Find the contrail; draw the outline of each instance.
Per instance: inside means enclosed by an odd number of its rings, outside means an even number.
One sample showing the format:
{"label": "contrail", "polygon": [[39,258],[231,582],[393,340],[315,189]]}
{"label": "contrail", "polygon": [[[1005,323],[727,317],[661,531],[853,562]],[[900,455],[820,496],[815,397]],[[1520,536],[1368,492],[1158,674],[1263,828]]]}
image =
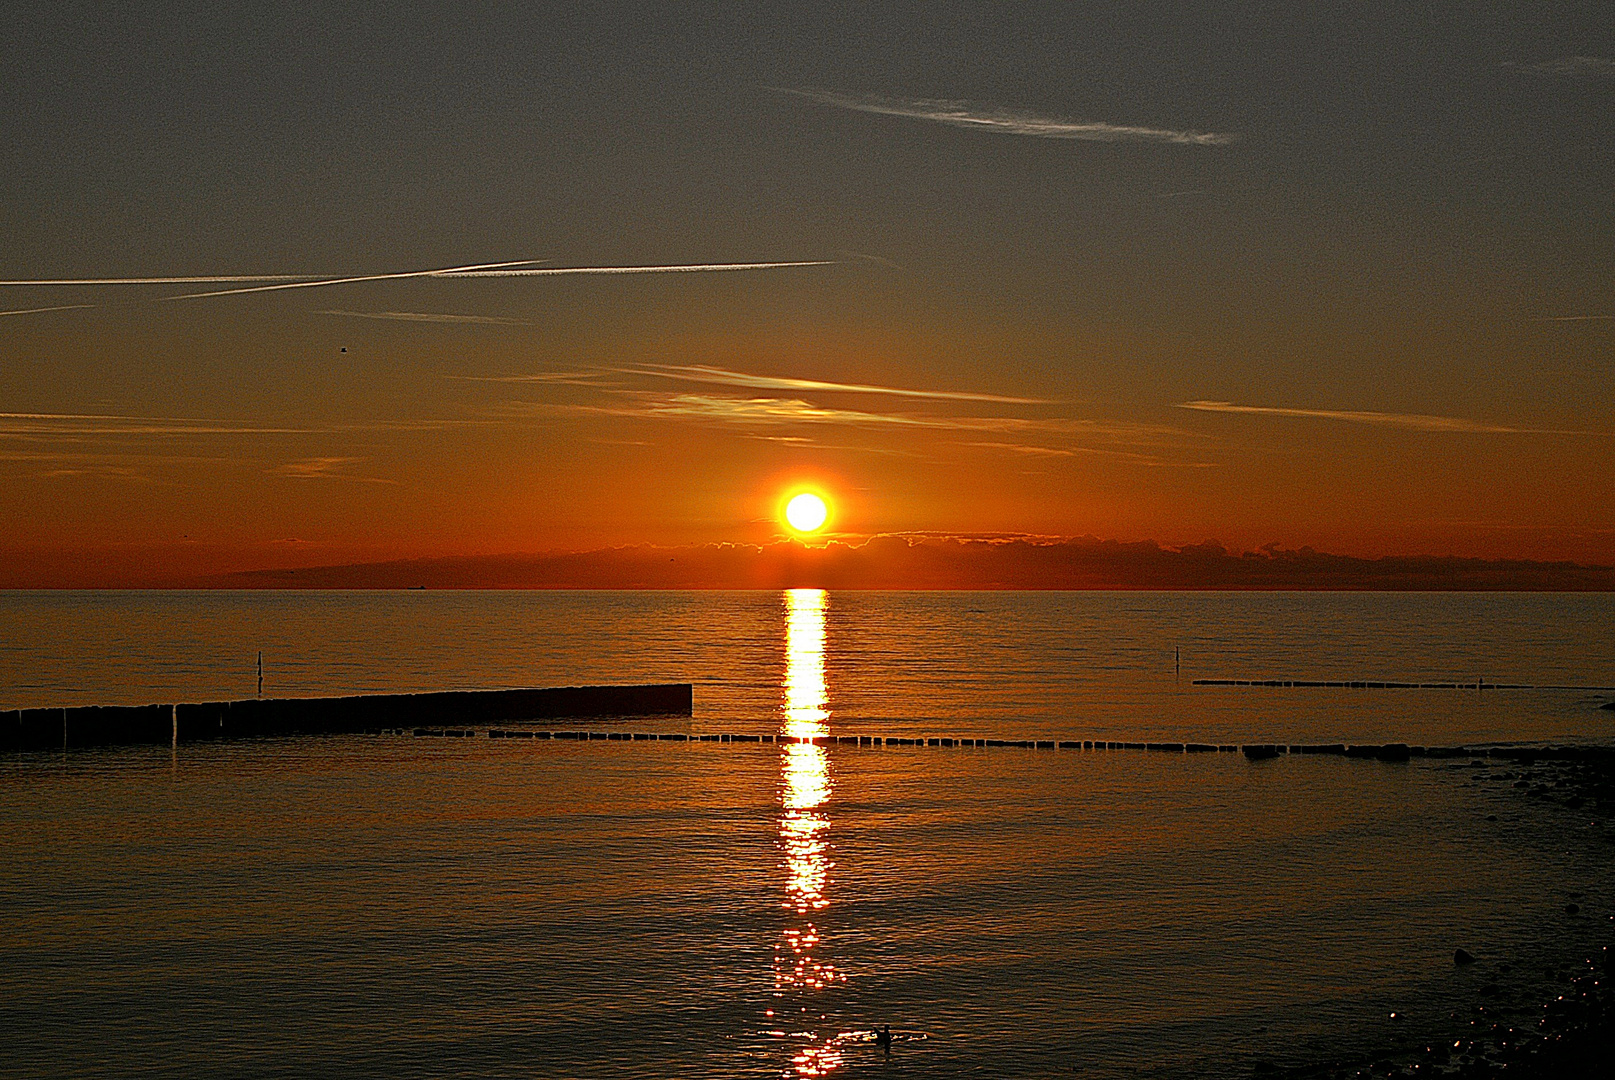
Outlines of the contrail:
{"label": "contrail", "polygon": [[309,280],[241,289],[221,290],[175,296],[166,299],[185,299],[231,295],[351,283],[416,278],[462,278],[521,277],[576,275],[611,275],[737,271],[806,266],[833,265],[829,260],[811,261],[599,267],[538,268],[531,264],[540,260],[523,260],[461,267],[333,279]]}
{"label": "contrail", "polygon": [[579,275],[613,275],[667,273],[718,272],[833,265],[833,260],[817,260],[719,264],[688,264],[678,265],[510,269],[480,268],[437,272],[434,276],[462,278]]}
{"label": "contrail", "polygon": [[1180,403],[1175,407],[1197,411],[1309,419],[1322,419],[1415,431],[1484,434],[1595,435],[1604,433],[1587,431],[1525,428],[1485,423],[1462,418],[1435,415],[1390,413],[1376,411],[1308,409],[1241,405],[1223,401],[1196,400]]}
{"label": "contrail", "polygon": [[95,306],[87,304],[76,304],[74,305],[66,305],[4,311],[0,311],[0,316],[21,315],[88,308]]}
{"label": "contrail", "polygon": [[530,266],[540,260],[519,260],[509,262],[478,264],[467,266],[341,278],[301,279],[285,283],[238,289],[220,290],[178,295],[164,298],[170,300],[190,299],[342,284],[386,280],[463,275],[472,272],[514,267]]}
{"label": "contrail", "polygon": [[[834,265],[832,260],[676,265],[540,268],[534,265],[544,260],[529,259],[424,270],[343,277],[324,275],[238,275],[0,280],[0,287],[186,284],[230,284],[261,283],[242,288],[203,291],[164,297],[168,300],[193,299],[376,281],[426,278],[459,278],[719,272]],[[94,305],[73,305],[4,312],[0,315],[33,313]]]}
{"label": "contrail", "polygon": [[756,389],[777,389],[875,394],[914,398],[988,402],[1014,404],[1054,404],[1047,400],[958,391],[917,390],[876,385],[832,382],[795,378],[762,376],[702,365],[673,365],[648,364],[635,368],[614,369],[621,373],[643,374],[674,380],[737,386]]}
{"label": "contrail", "polygon": [[74,286],[107,285],[183,284],[306,281],[329,275],[231,275],[227,276],[181,276],[157,277],[6,280],[0,280],[0,286]]}
{"label": "contrail", "polygon": [[1197,145],[1216,145],[1230,143],[1236,137],[1230,134],[1165,129],[1091,121],[1079,121],[1005,109],[994,109],[954,100],[918,99],[914,100],[803,89],[775,88],[779,91],[823,104],[862,112],[910,118],[999,133],[1045,138],[1097,141],[1122,141],[1129,140]]}
{"label": "contrail", "polygon": [[381,320],[392,320],[455,324],[483,324],[517,326],[532,325],[529,321],[500,317],[460,314],[389,311],[368,312],[344,310],[323,310],[321,314],[356,317]]}

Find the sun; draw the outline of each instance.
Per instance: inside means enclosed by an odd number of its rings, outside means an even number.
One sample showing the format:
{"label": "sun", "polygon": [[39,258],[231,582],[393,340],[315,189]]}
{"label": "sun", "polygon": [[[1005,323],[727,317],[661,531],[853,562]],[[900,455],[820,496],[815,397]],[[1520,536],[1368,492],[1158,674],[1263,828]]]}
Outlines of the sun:
{"label": "sun", "polygon": [[824,498],[812,493],[805,492],[796,495],[790,499],[786,505],[784,514],[787,524],[794,530],[801,533],[813,533],[824,526],[829,517],[829,508]]}

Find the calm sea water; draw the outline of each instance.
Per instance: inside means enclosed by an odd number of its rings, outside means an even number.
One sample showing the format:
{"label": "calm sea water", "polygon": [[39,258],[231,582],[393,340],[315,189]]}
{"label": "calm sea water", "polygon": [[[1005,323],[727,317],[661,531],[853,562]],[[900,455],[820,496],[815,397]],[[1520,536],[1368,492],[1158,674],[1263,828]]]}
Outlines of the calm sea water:
{"label": "calm sea water", "polygon": [[[1599,814],[1536,805],[1445,761],[1401,765],[1309,757],[1259,763],[1218,755],[347,737],[11,757],[0,766],[0,1071],[9,1075],[394,1076],[1247,1075],[1254,1061],[1295,1062],[1444,1022],[1505,959],[1524,967],[1570,956],[1588,920],[1615,912],[1615,889]],[[1193,688],[1193,677],[1384,678],[1615,685],[1615,599],[1607,596],[832,593],[0,593],[0,706],[250,697],[261,648],[267,695],[677,679],[697,685],[695,730],[1232,741],[1615,741],[1615,718],[1596,691],[1356,691]],[[1483,957],[1473,970],[1452,968],[1456,944]],[[896,1041],[888,1058],[868,1033],[889,1023]],[[1562,914],[1573,891],[1589,915]]]}

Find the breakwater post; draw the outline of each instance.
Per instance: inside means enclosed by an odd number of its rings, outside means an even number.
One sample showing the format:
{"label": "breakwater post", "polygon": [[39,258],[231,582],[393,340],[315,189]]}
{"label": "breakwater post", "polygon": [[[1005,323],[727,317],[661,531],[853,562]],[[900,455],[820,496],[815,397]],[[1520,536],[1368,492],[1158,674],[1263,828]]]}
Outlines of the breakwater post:
{"label": "breakwater post", "polygon": [[1299,688],[1390,689],[1499,690],[1535,690],[1607,693],[1615,690],[1615,686],[1507,683],[1486,683],[1483,676],[1477,676],[1476,682],[1407,682],[1383,680],[1330,680],[1205,678],[1191,680],[1191,686],[1204,687]]}
{"label": "breakwater post", "polygon": [[614,686],[592,686],[274,699],[131,706],[91,706],[10,710],[0,728],[0,751],[49,750],[59,740],[62,749],[98,746],[178,744],[205,740],[307,734],[348,734],[436,723],[476,724],[563,718],[633,717],[663,715],[691,716],[693,709],[692,683]]}

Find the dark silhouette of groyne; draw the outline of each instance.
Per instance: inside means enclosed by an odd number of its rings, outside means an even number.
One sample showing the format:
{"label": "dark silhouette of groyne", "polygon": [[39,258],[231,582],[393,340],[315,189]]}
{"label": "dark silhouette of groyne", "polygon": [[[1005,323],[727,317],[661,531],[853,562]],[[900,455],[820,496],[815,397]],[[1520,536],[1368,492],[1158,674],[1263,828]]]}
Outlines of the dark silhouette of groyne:
{"label": "dark silhouette of groyne", "polygon": [[1233,679],[1225,678],[1202,678],[1192,680],[1191,685],[1217,687],[1387,689],[1439,689],[1480,691],[1487,690],[1539,690],[1589,692],[1601,693],[1615,691],[1615,687],[1487,682],[1481,679],[1465,682],[1415,682],[1380,680]]}
{"label": "dark silhouette of groyne", "polygon": [[[1345,744],[1146,742],[1062,739],[998,739],[973,737],[836,735],[799,736],[769,733],[705,733],[581,730],[491,729],[485,733],[491,739],[567,740],[585,742],[653,742],[835,746],[870,748],[927,748],[1055,750],[1097,752],[1138,751],[1176,755],[1199,754],[1241,754],[1250,761],[1263,761],[1291,755],[1322,755],[1405,763],[1413,759],[1489,758],[1518,762],[1565,760],[1615,761],[1615,745],[1410,745],[1402,743]],[[476,729],[415,728],[413,735],[419,737],[477,737]],[[403,729],[388,733],[411,734]]]}
{"label": "dark silhouette of groyne", "polygon": [[631,717],[692,714],[692,683],[544,688],[267,699],[134,706],[88,706],[0,711],[0,751],[43,750],[143,744],[173,745],[198,741],[308,734],[353,734],[430,724],[491,724],[565,718]]}

